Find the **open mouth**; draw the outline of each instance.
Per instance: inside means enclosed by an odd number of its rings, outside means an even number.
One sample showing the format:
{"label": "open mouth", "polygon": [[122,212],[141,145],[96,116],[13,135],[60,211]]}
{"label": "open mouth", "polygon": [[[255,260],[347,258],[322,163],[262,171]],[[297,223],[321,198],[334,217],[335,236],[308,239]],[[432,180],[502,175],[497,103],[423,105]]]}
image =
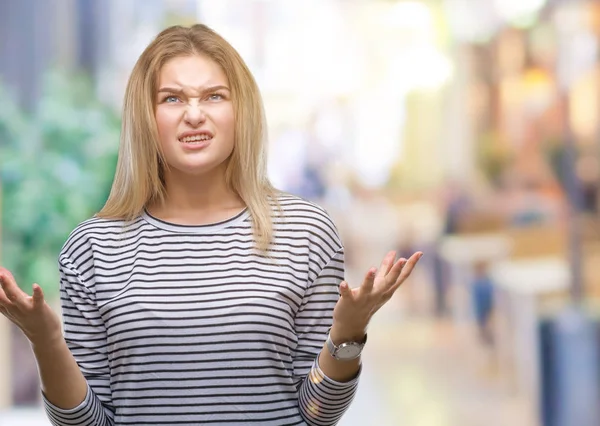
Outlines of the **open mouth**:
{"label": "open mouth", "polygon": [[213,137],[209,135],[204,134],[202,135],[197,135],[185,137],[184,137],[178,140],[183,143],[192,145],[197,144],[202,144],[207,142],[208,141],[212,140]]}

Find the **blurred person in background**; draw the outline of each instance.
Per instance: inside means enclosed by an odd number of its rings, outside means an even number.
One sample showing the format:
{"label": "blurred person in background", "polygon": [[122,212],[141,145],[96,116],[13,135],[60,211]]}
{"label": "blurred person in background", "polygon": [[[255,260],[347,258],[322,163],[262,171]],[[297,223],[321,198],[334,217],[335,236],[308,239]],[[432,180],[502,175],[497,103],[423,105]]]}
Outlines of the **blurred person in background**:
{"label": "blurred person in background", "polygon": [[397,259],[395,251],[387,254],[378,269],[370,267],[361,286],[352,289],[344,280],[344,248],[333,221],[320,206],[276,190],[266,177],[264,112],[258,88],[247,66],[229,43],[204,25],[166,28],[142,53],[132,72],[125,95],[119,160],[109,199],[98,215],[80,224],[71,234],[59,254],[60,287],[64,326],[45,301],[41,288],[35,283],[31,297],[20,290],[10,272],[0,267],[0,312],[17,325],[29,339],[37,361],[47,414],[53,425],[198,424],[212,423],[278,425],[335,425],[353,400],[361,370],[361,354],[370,320],[408,277],[423,253]]}
{"label": "blurred person in background", "polygon": [[473,308],[479,337],[481,342],[487,346],[493,344],[492,340],[491,317],[492,319],[494,292],[493,283],[488,268],[487,262],[478,262],[474,268],[474,278],[471,287]]}
{"label": "blurred person in background", "polygon": [[449,307],[448,296],[450,284],[450,280],[448,277],[450,273],[450,267],[447,261],[441,256],[440,249],[442,242],[445,237],[459,233],[468,215],[472,209],[472,202],[466,189],[460,181],[450,180],[442,187],[438,202],[440,207],[442,224],[441,229],[437,238],[433,245],[436,248],[431,252],[433,292],[434,315],[440,319],[447,317],[449,313]]}

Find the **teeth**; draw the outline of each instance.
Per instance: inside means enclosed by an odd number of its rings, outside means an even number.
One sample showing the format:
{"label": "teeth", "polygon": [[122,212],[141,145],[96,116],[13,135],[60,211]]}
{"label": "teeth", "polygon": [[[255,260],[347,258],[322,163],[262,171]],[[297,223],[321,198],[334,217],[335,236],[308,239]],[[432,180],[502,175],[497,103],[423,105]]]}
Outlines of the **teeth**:
{"label": "teeth", "polygon": [[209,140],[212,138],[208,135],[204,134],[200,135],[196,135],[187,137],[181,139],[181,142],[187,143],[203,141]]}

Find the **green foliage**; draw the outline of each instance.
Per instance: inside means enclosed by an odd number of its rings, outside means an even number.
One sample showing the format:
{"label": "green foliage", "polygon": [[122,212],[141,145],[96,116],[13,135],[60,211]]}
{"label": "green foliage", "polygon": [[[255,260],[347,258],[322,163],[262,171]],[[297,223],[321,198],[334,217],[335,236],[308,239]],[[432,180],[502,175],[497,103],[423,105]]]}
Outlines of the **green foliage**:
{"label": "green foliage", "polygon": [[58,285],[57,256],[69,233],[82,221],[90,217],[102,207],[110,189],[116,163],[120,125],[119,117],[114,111],[97,100],[91,82],[85,77],[53,73],[47,77],[44,92],[34,112],[26,113],[9,101],[10,97],[0,85],[0,97],[4,100],[0,105],[0,177],[2,216],[2,256],[0,263],[12,271],[21,287],[28,291],[34,282],[40,283],[49,298],[57,295]]}

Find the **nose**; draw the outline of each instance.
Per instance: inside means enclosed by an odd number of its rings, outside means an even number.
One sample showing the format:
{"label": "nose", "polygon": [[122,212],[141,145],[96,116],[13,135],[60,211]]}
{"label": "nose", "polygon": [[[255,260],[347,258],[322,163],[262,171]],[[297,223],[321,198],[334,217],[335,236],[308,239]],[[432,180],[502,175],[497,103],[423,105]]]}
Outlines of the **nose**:
{"label": "nose", "polygon": [[206,116],[200,104],[189,103],[186,108],[184,119],[186,123],[193,127],[197,127],[206,121]]}

